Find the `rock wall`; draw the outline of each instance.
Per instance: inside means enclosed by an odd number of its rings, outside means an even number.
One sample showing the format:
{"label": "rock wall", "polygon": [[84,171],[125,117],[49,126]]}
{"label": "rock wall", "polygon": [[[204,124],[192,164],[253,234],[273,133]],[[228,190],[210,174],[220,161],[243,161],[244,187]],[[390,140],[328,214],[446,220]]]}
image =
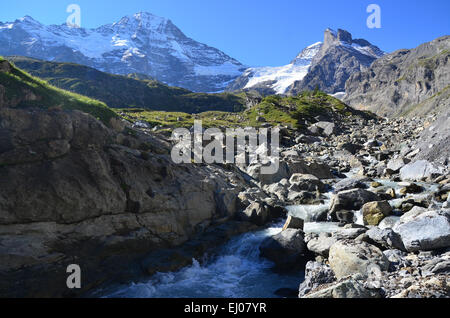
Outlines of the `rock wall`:
{"label": "rock wall", "polygon": [[0,108],[0,296],[70,296],[74,294],[66,287],[66,267],[70,264],[80,264],[83,275],[83,292],[121,271],[134,257],[160,249],[181,245],[215,223],[232,219],[240,207],[238,194],[249,185],[238,172],[225,170],[217,166],[185,165],[174,165],[169,157],[170,144],[163,139],[116,125],[120,132],[108,128],[91,116],[77,111],[46,111],[31,109]]}

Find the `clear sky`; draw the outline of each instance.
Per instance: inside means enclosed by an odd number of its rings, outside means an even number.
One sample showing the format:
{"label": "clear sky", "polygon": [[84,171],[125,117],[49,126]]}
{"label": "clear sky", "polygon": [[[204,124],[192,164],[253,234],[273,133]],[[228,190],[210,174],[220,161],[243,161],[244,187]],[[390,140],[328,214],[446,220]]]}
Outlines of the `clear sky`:
{"label": "clear sky", "polygon": [[[364,38],[389,52],[402,48],[412,48],[424,42],[430,41],[437,37],[450,34],[450,0],[286,0],[103,0],[0,0],[0,21],[7,22],[28,15],[45,24],[64,24],[67,18],[66,7],[72,3],[80,5],[82,12],[82,27],[90,28],[117,21],[123,16],[143,11],[171,19],[186,35],[198,41],[220,49],[248,66],[276,66],[288,64],[303,48],[313,43],[323,40],[323,32],[327,27],[345,29],[352,33],[354,38]],[[381,6],[381,29],[369,29],[365,23],[369,15],[366,11],[367,6],[373,3]]]}

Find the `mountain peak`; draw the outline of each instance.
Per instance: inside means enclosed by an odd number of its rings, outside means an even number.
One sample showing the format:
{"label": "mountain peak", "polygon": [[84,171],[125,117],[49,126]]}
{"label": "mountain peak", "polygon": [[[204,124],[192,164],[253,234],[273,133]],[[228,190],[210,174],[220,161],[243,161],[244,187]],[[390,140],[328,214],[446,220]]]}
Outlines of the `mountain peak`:
{"label": "mountain peak", "polygon": [[328,47],[334,44],[338,44],[343,43],[352,44],[353,41],[351,33],[345,30],[341,29],[339,29],[336,31],[330,28],[325,29],[324,39],[324,43],[325,47]]}
{"label": "mountain peak", "polygon": [[157,25],[166,24],[169,20],[165,18],[157,16],[151,13],[147,12],[139,12],[132,15],[129,15],[125,16],[115,23],[112,25],[119,25],[140,24],[145,26],[152,25]]}
{"label": "mountain peak", "polygon": [[31,24],[41,25],[41,23],[37,21],[30,16],[29,15],[25,15],[25,16],[16,20],[16,22],[21,22]]}

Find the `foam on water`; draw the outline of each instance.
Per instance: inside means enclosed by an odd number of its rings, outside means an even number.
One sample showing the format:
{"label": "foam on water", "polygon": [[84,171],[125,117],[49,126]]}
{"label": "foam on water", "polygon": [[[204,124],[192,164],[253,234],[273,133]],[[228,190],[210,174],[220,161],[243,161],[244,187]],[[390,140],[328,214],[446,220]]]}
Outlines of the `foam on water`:
{"label": "foam on water", "polygon": [[108,294],[107,297],[165,298],[177,297],[181,298],[185,297],[202,298],[206,297],[219,298],[223,297],[242,298],[276,297],[274,292],[281,288],[290,288],[297,289],[303,278],[303,273],[277,274],[271,270],[272,263],[259,257],[259,246],[264,239],[280,232],[282,224],[280,223],[268,229],[256,232],[243,234],[233,239],[221,248],[218,255],[202,265],[194,260],[193,265],[184,268],[176,272],[168,273],[158,273],[146,282],[134,283]]}

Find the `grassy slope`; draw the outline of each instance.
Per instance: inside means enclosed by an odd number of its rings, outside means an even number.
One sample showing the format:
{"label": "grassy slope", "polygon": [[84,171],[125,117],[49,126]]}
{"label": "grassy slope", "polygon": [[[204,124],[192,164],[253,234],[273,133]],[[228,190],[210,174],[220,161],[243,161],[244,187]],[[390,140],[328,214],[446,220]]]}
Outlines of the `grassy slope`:
{"label": "grassy slope", "polygon": [[[42,80],[34,77],[12,65],[11,72],[0,72],[0,83],[5,89],[6,105],[10,104],[16,107],[35,107],[48,109],[51,108],[60,108],[66,110],[79,110],[90,114],[107,124],[112,117],[117,117],[117,114],[102,102],[77,94],[57,88]],[[25,96],[31,93],[35,95],[37,99],[31,100],[27,100]],[[0,56],[0,62],[5,61]]]}
{"label": "grassy slope", "polygon": [[144,76],[133,74],[126,76],[108,74],[89,67],[70,63],[61,63],[49,62],[23,57],[8,57],[8,59],[34,76],[39,77],[60,88],[103,101],[109,106],[115,108],[145,108],[153,110],[174,111],[180,111],[188,113],[197,113],[212,110],[232,112],[242,110],[244,101],[239,96],[229,93],[213,94],[193,93],[185,89],[168,86]]}
{"label": "grassy slope", "polygon": [[[152,126],[159,125],[170,128],[181,127],[190,128],[193,124],[195,119],[202,120],[204,128],[215,127],[241,127],[246,126],[259,127],[265,123],[269,123],[273,125],[280,124],[300,128],[299,122],[303,122],[304,120],[315,121],[314,117],[321,115],[329,118],[342,119],[344,120],[353,116],[359,116],[367,118],[374,118],[375,116],[369,113],[355,110],[333,97],[321,92],[306,92],[295,97],[267,96],[257,105],[245,111],[234,113],[211,111],[193,115],[181,112],[172,112],[150,111],[142,109],[121,109],[120,112],[127,118],[134,120],[138,120],[150,123]],[[265,122],[256,120],[259,117],[265,118]]]}

